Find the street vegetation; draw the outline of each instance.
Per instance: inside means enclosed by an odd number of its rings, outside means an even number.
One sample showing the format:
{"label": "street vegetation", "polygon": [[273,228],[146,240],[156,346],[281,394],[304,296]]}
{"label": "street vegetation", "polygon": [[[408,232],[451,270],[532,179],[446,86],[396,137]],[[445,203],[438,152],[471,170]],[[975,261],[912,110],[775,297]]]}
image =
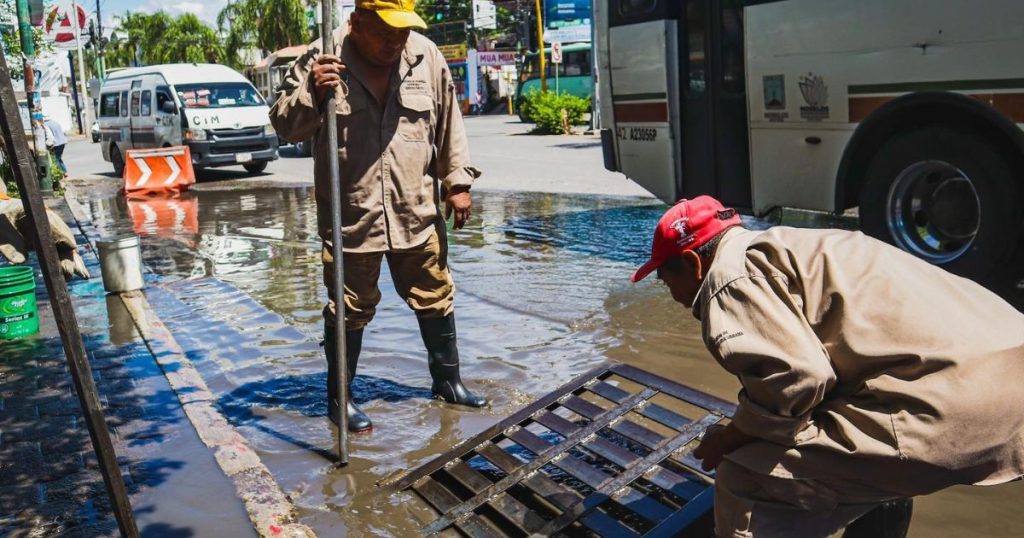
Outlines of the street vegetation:
{"label": "street vegetation", "polygon": [[520,106],[520,115],[524,121],[536,123],[535,134],[571,134],[571,125],[581,125],[585,123],[585,116],[591,109],[591,99],[572,95],[566,92],[557,93],[553,91],[542,92],[534,90],[524,94]]}

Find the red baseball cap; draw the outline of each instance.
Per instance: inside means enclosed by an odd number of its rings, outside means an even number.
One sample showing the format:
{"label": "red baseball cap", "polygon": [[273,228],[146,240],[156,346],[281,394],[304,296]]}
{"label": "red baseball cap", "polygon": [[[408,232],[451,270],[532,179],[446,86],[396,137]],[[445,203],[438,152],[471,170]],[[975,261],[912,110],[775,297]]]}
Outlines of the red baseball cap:
{"label": "red baseball cap", "polygon": [[659,221],[654,232],[651,257],[648,261],[635,271],[631,278],[632,282],[638,282],[662,265],[666,260],[689,250],[695,250],[729,227],[741,224],[741,219],[735,210],[726,208],[717,200],[705,194],[690,200],[683,199],[666,212]]}

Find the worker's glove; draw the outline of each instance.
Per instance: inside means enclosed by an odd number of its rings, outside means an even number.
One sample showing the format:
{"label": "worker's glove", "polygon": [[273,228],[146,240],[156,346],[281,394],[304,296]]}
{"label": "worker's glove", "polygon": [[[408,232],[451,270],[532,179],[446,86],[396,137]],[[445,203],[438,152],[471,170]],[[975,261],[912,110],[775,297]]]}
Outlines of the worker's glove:
{"label": "worker's glove", "polygon": [[[0,254],[14,265],[26,262],[28,250],[35,249],[28,242],[28,230],[32,225],[31,220],[25,211],[21,200],[10,198],[0,195]],[[62,271],[66,279],[70,279],[77,275],[87,279],[91,276],[78,252],[74,235],[61,217],[48,209],[46,211],[52,234],[52,239],[56,246]]]}

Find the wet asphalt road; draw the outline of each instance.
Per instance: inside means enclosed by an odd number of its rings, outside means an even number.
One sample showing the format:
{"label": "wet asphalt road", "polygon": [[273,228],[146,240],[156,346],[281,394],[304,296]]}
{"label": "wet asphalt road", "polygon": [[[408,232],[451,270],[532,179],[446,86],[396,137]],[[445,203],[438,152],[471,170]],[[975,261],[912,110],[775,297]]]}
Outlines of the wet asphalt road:
{"label": "wet asphalt road", "polygon": [[[504,116],[467,119],[474,161],[485,173],[477,184],[477,208],[468,229],[456,235],[452,249],[465,377],[495,400],[491,410],[467,413],[425,399],[429,383],[413,318],[382,273],[384,299],[366,341],[354,392],[379,425],[373,434],[353,439],[353,463],[345,475],[327,471],[315,447],[329,447],[318,391],[323,382],[323,360],[319,353],[319,308],[323,301],[311,192],[312,159],[296,158],[288,146],[264,174],[253,176],[236,167],[206,172],[186,203],[171,207],[129,205],[115,195],[116,183],[96,144],[74,141],[64,155],[72,174],[97,187],[89,193],[91,209],[100,229],[142,233],[147,265],[168,285],[149,291],[151,302],[193,356],[227,415],[251,442],[300,510],[300,519],[328,537],[348,531],[356,535],[405,535],[415,529],[415,514],[400,501],[381,497],[371,484],[395,470],[414,467],[605,359],[628,362],[732,400],[738,385],[716,365],[701,345],[698,324],[653,281],[631,286],[627,276],[649,248],[649,229],[665,207],[621,175],[604,171],[597,137],[538,137],[523,135],[528,127]],[[1024,483],[992,488],[957,488],[918,500],[911,536],[1005,536],[1017,533],[1024,521],[1017,505]],[[163,213],[188,216],[167,226],[146,216]]]}

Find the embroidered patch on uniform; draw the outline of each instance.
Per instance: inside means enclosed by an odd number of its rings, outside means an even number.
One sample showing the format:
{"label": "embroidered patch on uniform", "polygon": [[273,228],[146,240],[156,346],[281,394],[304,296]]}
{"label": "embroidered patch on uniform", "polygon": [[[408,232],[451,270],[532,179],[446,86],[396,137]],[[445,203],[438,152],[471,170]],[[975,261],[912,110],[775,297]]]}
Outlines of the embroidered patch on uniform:
{"label": "embroidered patch on uniform", "polygon": [[404,89],[411,93],[419,93],[426,94],[430,93],[430,88],[428,82],[425,80],[408,79],[403,82]]}
{"label": "embroidered patch on uniform", "polygon": [[716,347],[720,346],[724,342],[743,335],[745,334],[741,331],[730,332],[726,331],[723,331],[717,335],[713,337],[712,341],[712,345]]}

